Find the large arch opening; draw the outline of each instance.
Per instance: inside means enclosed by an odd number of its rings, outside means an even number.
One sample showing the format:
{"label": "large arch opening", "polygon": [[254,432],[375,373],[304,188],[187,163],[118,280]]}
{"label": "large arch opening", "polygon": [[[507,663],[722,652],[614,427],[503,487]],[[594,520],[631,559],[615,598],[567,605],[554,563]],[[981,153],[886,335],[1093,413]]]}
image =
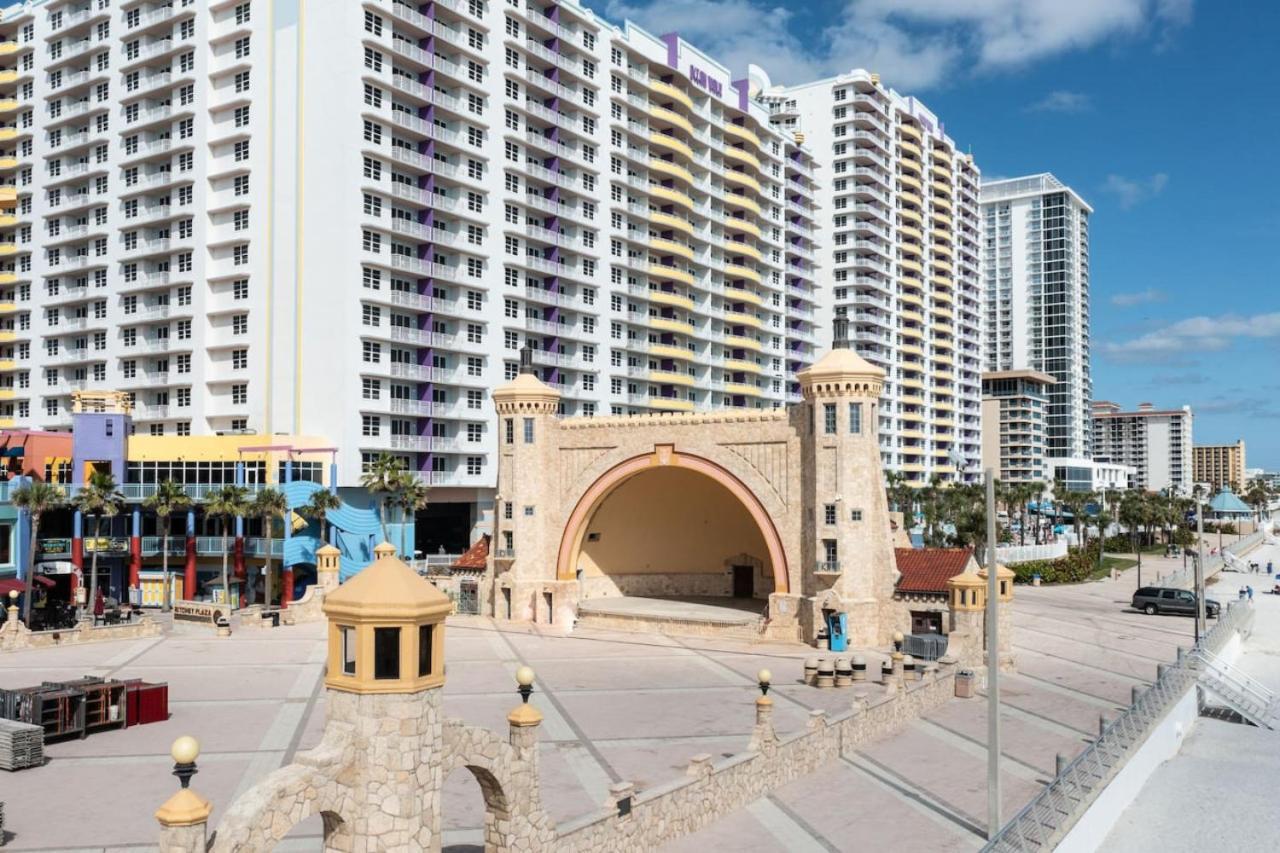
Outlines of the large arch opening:
{"label": "large arch opening", "polygon": [[577,579],[580,610],[591,610],[624,598],[669,601],[673,599],[760,613],[770,593],[788,591],[787,567],[781,541],[761,501],[731,472],[708,460],[659,447],[658,451],[623,462],[601,476],[580,499],[564,530],[557,568],[561,580]]}
{"label": "large arch opening", "polygon": [[[461,765],[450,770],[444,779],[441,801],[442,853],[474,853],[509,849],[510,811],[506,793],[497,777],[488,769],[473,765]],[[477,784],[482,797],[475,797]]]}

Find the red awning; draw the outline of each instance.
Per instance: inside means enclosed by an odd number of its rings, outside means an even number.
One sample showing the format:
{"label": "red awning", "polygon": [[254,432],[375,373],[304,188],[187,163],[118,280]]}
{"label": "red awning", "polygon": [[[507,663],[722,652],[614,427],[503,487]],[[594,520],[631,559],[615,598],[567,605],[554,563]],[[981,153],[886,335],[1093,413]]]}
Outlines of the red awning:
{"label": "red awning", "polygon": [[[25,592],[25,581],[17,578],[11,578],[0,580],[0,595],[7,596],[10,591],[15,590],[21,593]],[[42,575],[34,575],[34,586],[43,586],[50,589],[56,585],[54,581]]]}

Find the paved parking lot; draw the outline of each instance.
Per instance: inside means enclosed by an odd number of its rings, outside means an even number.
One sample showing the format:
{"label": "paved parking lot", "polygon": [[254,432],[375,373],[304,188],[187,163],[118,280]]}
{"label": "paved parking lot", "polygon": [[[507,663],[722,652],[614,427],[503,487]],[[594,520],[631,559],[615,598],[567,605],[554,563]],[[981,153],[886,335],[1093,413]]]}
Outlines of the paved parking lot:
{"label": "paved parking lot", "polygon": [[[200,772],[192,784],[220,808],[271,770],[317,742],[323,725],[323,630],[314,624],[263,632],[242,631],[222,642],[206,634],[172,633],[160,638],[8,654],[0,658],[0,687],[93,674],[138,677],[171,685],[170,721],[48,746],[48,765],[3,778],[10,849],[75,851],[149,846],[157,834],[152,812],[173,790],[168,747],[177,735],[191,733],[201,740]],[[753,720],[756,672],[764,666],[775,672],[776,724],[783,733],[801,729],[810,708],[845,709],[854,693],[878,686],[820,691],[798,683],[803,659],[813,653],[801,647],[580,630],[574,637],[545,636],[532,626],[498,627],[486,619],[462,616],[448,623],[446,713],[500,731],[517,701],[513,673],[524,662],[539,674],[535,701],[544,713],[542,767],[545,806],[559,822],[600,806],[611,783],[627,780],[643,789],[683,773],[690,757],[701,752],[722,758],[744,749]],[[875,743],[671,846],[671,850],[977,849],[985,828],[985,702],[956,700],[894,737]],[[1191,620],[1125,612],[1134,578],[1060,589],[1018,589],[1015,607],[1017,674],[1004,679],[1003,789],[1005,814],[1013,814],[1053,772],[1055,753],[1074,754],[1095,734],[1099,715],[1114,714],[1129,701],[1131,688],[1154,679],[1156,665],[1190,642]],[[444,797],[446,844],[460,850],[479,844],[483,812],[478,789],[465,770],[449,777]],[[319,825],[308,821],[297,828],[288,849],[319,850]]]}

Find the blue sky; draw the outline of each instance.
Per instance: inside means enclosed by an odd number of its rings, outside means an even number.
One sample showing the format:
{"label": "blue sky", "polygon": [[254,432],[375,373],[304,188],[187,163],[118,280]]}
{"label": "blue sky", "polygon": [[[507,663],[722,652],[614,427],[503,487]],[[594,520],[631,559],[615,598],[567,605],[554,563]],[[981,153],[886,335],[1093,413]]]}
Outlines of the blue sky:
{"label": "blue sky", "polygon": [[1280,67],[1275,33],[1280,32],[1280,3],[1167,0],[823,0],[799,5],[733,0],[585,0],[615,23],[628,17],[658,34],[676,30],[739,73],[750,61],[764,66],[775,82],[796,82],[859,67],[880,72],[888,85],[919,97],[940,116],[959,145],[972,150],[985,174],[1003,177],[1049,170],[1078,191],[1096,209],[1091,224],[1093,374],[1096,398],[1116,400],[1128,409],[1145,400],[1162,407],[1193,405],[1196,442],[1247,440],[1249,466],[1280,469],[1280,258],[1273,240],[1280,241]]}

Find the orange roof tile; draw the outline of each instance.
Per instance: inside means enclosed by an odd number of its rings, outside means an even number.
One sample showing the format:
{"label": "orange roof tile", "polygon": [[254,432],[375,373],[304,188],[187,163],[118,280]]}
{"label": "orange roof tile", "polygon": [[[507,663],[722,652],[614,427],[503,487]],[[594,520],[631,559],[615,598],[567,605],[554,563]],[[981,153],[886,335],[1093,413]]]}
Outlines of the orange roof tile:
{"label": "orange roof tile", "polygon": [[946,595],[946,581],[963,572],[973,555],[972,549],[967,548],[953,549],[913,549],[897,548],[895,552],[897,567],[900,573],[897,588],[898,592]]}

